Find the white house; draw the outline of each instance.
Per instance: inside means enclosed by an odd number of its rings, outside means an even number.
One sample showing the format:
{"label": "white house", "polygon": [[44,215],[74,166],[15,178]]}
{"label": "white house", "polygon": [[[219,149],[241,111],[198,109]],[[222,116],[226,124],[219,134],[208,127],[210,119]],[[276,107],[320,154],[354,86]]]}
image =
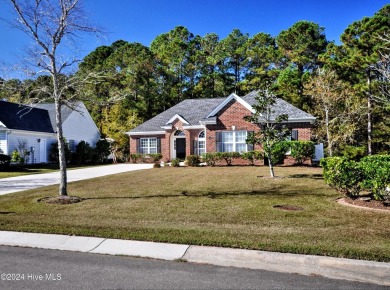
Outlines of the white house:
{"label": "white house", "polygon": [[[35,107],[21,105],[4,101],[0,101],[0,153],[10,155],[22,144],[25,144],[26,149],[31,152],[27,163],[45,163],[49,161],[48,157],[51,144],[56,141],[54,104],[41,104]],[[64,106],[62,112],[64,136],[69,143],[71,150],[75,151],[75,146],[82,140],[88,142],[91,146],[95,146],[100,137],[99,131],[83,103],[81,102],[75,104],[76,111]]]}

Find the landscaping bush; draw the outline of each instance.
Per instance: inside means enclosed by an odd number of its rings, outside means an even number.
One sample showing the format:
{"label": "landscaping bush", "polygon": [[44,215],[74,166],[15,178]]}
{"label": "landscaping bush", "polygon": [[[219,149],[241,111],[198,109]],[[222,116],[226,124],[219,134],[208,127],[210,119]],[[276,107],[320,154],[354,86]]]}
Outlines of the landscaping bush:
{"label": "landscaping bush", "polygon": [[263,154],[259,151],[249,151],[247,152],[243,152],[241,155],[242,158],[249,161],[250,165],[253,166],[255,161],[258,160],[262,160],[264,158]]}
{"label": "landscaping bush", "polygon": [[239,152],[217,152],[218,159],[221,160],[225,160],[227,166],[231,166],[233,159],[238,158],[242,157],[241,156]]}
{"label": "landscaping bush", "polygon": [[0,170],[6,170],[8,168],[11,161],[11,157],[7,155],[3,154],[0,154]]}
{"label": "landscaping bush", "polygon": [[94,156],[92,155],[94,154],[93,149],[88,142],[86,142],[83,140],[79,142],[76,147],[76,152],[75,156],[76,160],[74,160],[76,163],[81,164],[87,164],[92,163],[93,159]]}
{"label": "landscaping bush", "polygon": [[162,158],[162,154],[160,153],[156,153],[154,154],[149,154],[149,155],[152,159],[154,163],[159,162]]}
{"label": "landscaping bush", "polygon": [[218,153],[204,153],[201,158],[202,158],[202,161],[206,163],[207,166],[215,166],[216,162],[220,160],[218,155],[216,154]]}
{"label": "landscaping bush", "polygon": [[359,167],[359,163],[344,157],[329,157],[321,159],[320,164],[323,168],[323,176],[326,183],[333,187],[340,192],[350,197],[355,197],[360,193],[361,189],[361,183],[364,179],[364,175],[360,166]]}
{"label": "landscaping bush", "polygon": [[290,141],[292,142],[288,142],[291,147],[291,156],[294,158],[298,165],[302,165],[305,161],[309,159],[314,158],[315,149],[315,145],[314,142],[310,141]]}
{"label": "landscaping bush", "polygon": [[107,161],[107,159],[111,152],[110,151],[110,144],[107,140],[103,139],[97,141],[95,149],[94,149],[96,157],[98,163],[106,163]]}
{"label": "landscaping bush", "polygon": [[277,164],[283,164],[283,161],[285,157],[286,152],[288,152],[290,148],[290,142],[286,141],[282,141],[282,142],[275,143],[272,147],[271,153],[272,155],[272,162],[274,165]]}
{"label": "landscaping bush", "polygon": [[[49,161],[50,161],[57,164],[59,163],[59,157],[58,146],[58,142],[57,142],[50,144],[49,155]],[[67,163],[71,161],[72,157],[71,159],[72,154],[68,146],[68,143],[66,143],[65,150],[65,159]]]}
{"label": "landscaping bush", "polygon": [[179,167],[180,165],[180,159],[178,158],[176,158],[171,161],[171,166],[174,167]]}
{"label": "landscaping bush", "polygon": [[132,154],[130,154],[130,159],[132,163],[137,163],[137,162],[140,158],[141,160],[142,154],[136,153]]}
{"label": "landscaping bush", "polygon": [[390,155],[373,155],[362,158],[359,164],[364,176],[362,183],[362,187],[366,189],[371,190],[373,195],[375,199],[382,200],[390,194],[386,189],[386,188],[390,186]]}
{"label": "landscaping bush", "polygon": [[200,162],[200,159],[198,155],[189,155],[187,156],[186,157],[185,163],[187,166],[194,167],[199,166]]}

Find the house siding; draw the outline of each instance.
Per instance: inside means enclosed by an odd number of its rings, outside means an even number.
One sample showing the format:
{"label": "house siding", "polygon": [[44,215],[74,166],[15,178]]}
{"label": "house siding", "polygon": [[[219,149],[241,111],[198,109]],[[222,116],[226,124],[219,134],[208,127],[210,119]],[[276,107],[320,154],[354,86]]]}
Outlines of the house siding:
{"label": "house siding", "polygon": [[0,132],[0,154],[8,154],[7,145],[7,132],[3,131],[5,132]]}
{"label": "house siding", "polygon": [[73,111],[69,117],[63,122],[63,134],[67,140],[74,140],[76,145],[81,141],[87,142],[93,147],[95,146],[97,141],[100,139],[100,135],[99,131],[87,110],[84,105],[80,104],[77,108],[77,111]]}
{"label": "house siding", "polygon": [[30,155],[27,161],[29,164],[36,163],[40,163],[41,158],[40,153],[40,144],[37,139],[46,139],[46,160],[49,161],[49,155],[51,144],[56,142],[56,138],[54,134],[48,134],[36,132],[26,132],[13,130],[11,134],[8,135],[8,155],[11,155],[13,151],[18,150],[19,140],[26,140],[27,144],[27,150],[30,151],[33,146],[34,150],[34,155],[30,154]]}

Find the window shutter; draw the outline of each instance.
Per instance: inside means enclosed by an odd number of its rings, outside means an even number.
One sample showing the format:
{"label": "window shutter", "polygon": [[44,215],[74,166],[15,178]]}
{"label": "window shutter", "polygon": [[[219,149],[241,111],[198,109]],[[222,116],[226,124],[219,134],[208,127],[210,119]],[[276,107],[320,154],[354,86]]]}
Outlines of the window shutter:
{"label": "window shutter", "polygon": [[161,138],[157,138],[157,153],[161,153]]}
{"label": "window shutter", "polygon": [[136,140],[136,149],[137,153],[143,153],[141,151],[140,144],[140,140],[138,137]]}
{"label": "window shutter", "polygon": [[222,152],[222,132],[216,132],[216,152]]}
{"label": "window shutter", "polygon": [[[254,149],[254,144],[252,143],[248,143],[247,146],[247,151],[253,151]],[[247,131],[247,136],[252,135],[250,134],[254,134],[254,131]]]}
{"label": "window shutter", "polygon": [[198,140],[194,140],[193,145],[193,154],[195,155],[199,155],[198,148]]}
{"label": "window shutter", "polygon": [[298,130],[296,129],[292,129],[291,134],[291,140],[293,141],[297,141],[298,139]]}

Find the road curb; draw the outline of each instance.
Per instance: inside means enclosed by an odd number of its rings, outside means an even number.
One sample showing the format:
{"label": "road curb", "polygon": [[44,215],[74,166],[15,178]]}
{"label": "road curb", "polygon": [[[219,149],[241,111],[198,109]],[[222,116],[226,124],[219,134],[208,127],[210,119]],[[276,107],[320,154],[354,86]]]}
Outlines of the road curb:
{"label": "road curb", "polygon": [[15,246],[59,250],[74,251],[100,254],[132,256],[168,260],[181,260],[189,262],[215,265],[264,270],[305,275],[317,275],[329,278],[355,281],[390,286],[390,263],[368,261],[310,255],[306,255],[249,250],[203,246],[193,246],[182,244],[160,243],[90,237],[62,235],[15,232],[10,231],[0,231],[0,245],[9,246]]}
{"label": "road curb", "polygon": [[236,249],[200,246],[190,246],[186,253],[182,259],[190,262],[210,264],[221,266],[228,266],[291,273],[295,273],[305,275],[320,275],[328,278],[348,280],[390,286],[390,263],[368,261],[329,257],[309,255],[270,252],[253,250]]}

